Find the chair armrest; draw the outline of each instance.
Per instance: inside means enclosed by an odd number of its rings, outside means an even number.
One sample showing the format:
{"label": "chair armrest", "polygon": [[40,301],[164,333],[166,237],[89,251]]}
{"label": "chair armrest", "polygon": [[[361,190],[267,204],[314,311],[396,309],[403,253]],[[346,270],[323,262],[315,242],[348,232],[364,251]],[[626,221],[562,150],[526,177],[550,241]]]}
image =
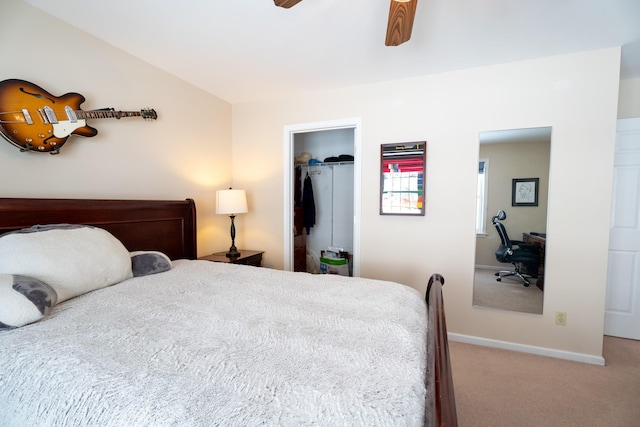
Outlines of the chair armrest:
{"label": "chair armrest", "polygon": [[503,262],[508,262],[508,257],[512,255],[513,251],[508,247],[501,244],[500,244],[498,249],[496,250],[495,254],[498,261]]}

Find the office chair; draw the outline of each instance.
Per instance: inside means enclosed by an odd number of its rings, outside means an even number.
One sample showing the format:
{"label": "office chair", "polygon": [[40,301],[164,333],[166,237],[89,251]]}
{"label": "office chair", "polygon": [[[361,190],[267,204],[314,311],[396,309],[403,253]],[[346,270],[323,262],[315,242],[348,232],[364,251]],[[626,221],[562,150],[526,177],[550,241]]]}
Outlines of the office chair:
{"label": "office chair", "polygon": [[503,224],[499,221],[506,219],[506,214],[503,210],[499,210],[496,215],[492,217],[492,222],[496,229],[501,240],[498,250],[495,252],[496,258],[500,262],[513,264],[514,270],[502,270],[495,273],[499,282],[505,277],[509,277],[514,276],[522,280],[525,287],[529,287],[531,275],[524,273],[520,271],[520,265],[523,263],[533,266],[531,271],[537,271],[539,260],[539,249],[533,245],[525,244],[524,242],[510,239]]}

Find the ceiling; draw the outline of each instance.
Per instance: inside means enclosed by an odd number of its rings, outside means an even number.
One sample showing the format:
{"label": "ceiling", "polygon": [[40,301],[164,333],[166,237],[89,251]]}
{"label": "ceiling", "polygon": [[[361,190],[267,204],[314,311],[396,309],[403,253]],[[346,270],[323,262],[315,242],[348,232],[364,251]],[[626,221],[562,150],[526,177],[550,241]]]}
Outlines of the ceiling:
{"label": "ceiling", "polygon": [[529,143],[550,142],[552,129],[551,127],[540,127],[536,128],[513,129],[486,131],[480,132],[479,139],[480,144],[511,143]]}
{"label": "ceiling", "polygon": [[231,103],[237,103],[301,92],[356,85],[595,49],[622,46],[621,79],[640,77],[640,0],[419,0],[411,40],[397,47],[386,47],[384,41],[390,0],[305,0],[290,9],[277,8],[271,0],[120,0],[98,1],[74,0],[23,0],[91,34]]}

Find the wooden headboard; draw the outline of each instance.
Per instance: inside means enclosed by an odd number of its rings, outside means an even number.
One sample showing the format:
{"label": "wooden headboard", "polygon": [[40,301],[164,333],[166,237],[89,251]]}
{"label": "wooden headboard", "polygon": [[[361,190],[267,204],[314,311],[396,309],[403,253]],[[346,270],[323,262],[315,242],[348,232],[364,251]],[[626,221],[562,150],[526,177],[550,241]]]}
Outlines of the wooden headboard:
{"label": "wooden headboard", "polygon": [[165,253],[172,259],[195,259],[197,255],[196,242],[196,213],[194,200],[190,199],[179,201],[74,199],[40,199],[18,198],[0,198],[0,234],[39,224],[67,223],[93,225],[107,230],[121,241],[129,251],[142,250],[156,250]]}

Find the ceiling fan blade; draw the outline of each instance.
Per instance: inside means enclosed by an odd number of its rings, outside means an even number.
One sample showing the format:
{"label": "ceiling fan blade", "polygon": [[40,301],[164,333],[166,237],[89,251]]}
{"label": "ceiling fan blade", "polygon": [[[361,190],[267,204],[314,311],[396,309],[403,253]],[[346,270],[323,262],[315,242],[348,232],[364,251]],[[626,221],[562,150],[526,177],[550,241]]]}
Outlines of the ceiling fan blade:
{"label": "ceiling fan blade", "polygon": [[275,5],[281,7],[285,8],[289,8],[295,5],[301,1],[303,0],[274,0]]}
{"label": "ceiling fan blade", "polygon": [[385,45],[388,46],[397,46],[409,40],[411,36],[412,29],[416,11],[417,1],[419,0],[391,0],[389,14]]}

